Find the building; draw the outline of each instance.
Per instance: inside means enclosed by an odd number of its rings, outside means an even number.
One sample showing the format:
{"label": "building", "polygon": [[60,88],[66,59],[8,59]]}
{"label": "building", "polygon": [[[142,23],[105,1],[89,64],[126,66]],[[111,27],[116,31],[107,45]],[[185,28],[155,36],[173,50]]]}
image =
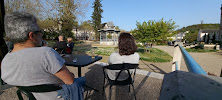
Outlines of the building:
{"label": "building", "polygon": [[[215,41],[220,41],[220,37],[219,39],[220,35],[220,29],[200,29],[198,33],[197,40],[197,42],[207,42],[208,38],[208,34],[209,36],[209,43],[213,43],[212,42],[214,38],[213,36],[215,36]],[[205,37],[207,38],[204,38]]]}
{"label": "building", "polygon": [[184,38],[186,33],[190,32],[188,31],[184,32],[180,32],[171,37],[168,38],[169,39],[170,38],[172,42],[173,41],[183,41]]}
{"label": "building", "polygon": [[99,30],[98,30],[100,34],[100,44],[107,45],[117,45],[118,43],[118,38],[120,31],[121,30],[117,30],[112,22],[108,22],[110,23],[106,23],[102,24],[102,26],[103,28]]}
{"label": "building", "polygon": [[92,30],[86,30],[78,29],[74,28],[72,31],[73,34],[74,32],[75,39],[80,40],[94,40],[95,38],[95,32]]}

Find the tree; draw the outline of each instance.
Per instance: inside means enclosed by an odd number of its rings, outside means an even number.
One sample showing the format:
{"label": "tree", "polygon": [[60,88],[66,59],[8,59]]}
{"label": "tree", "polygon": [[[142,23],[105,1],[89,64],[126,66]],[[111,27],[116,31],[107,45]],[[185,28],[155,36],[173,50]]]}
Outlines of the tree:
{"label": "tree", "polygon": [[208,34],[207,37],[207,44],[209,44],[210,38],[210,34]]}
{"label": "tree", "polygon": [[101,25],[100,27],[101,23],[102,13],[103,12],[102,7],[101,0],[95,0],[93,4],[94,11],[91,17],[92,17],[92,21],[94,29],[95,34],[96,36],[96,40],[99,40],[100,36],[99,31],[98,33],[98,29],[100,29]]}
{"label": "tree", "polygon": [[190,43],[196,41],[197,39],[198,31],[189,31],[189,33],[186,33],[185,36],[186,42]]}
{"label": "tree", "polygon": [[157,21],[154,20],[150,20],[147,22],[144,21],[142,24],[138,22],[137,22],[136,26],[138,27],[132,31],[133,34],[137,41],[138,40],[139,42],[146,43],[150,42],[152,43],[166,41],[169,39],[166,37],[170,37],[173,36],[176,32],[175,33],[174,29],[179,26],[175,25],[175,22],[170,19],[171,20],[165,21],[164,22],[163,17],[161,20]]}
{"label": "tree", "polygon": [[207,34],[205,32],[205,36],[204,34],[203,39],[204,43],[206,43]]}
{"label": "tree", "polygon": [[216,44],[216,34],[215,33],[213,34],[212,43],[215,44]]}
{"label": "tree", "polygon": [[89,39],[94,39],[91,37],[94,35],[90,32],[93,31],[93,27],[90,20],[86,21],[85,21],[81,23],[80,27],[84,32],[84,36],[86,37],[87,32],[89,35]]}

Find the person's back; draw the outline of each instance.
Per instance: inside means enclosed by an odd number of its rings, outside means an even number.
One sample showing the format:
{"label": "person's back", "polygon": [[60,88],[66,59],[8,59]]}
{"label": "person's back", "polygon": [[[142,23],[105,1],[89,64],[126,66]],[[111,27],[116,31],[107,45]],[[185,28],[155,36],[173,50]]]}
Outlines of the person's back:
{"label": "person's back", "polygon": [[[121,33],[119,37],[118,44],[119,52],[114,53],[113,52],[110,56],[108,60],[108,64],[115,64],[130,63],[135,64],[139,63],[139,59],[140,57],[138,53],[136,53],[137,46],[136,45],[134,39],[132,35],[129,34],[131,33]],[[109,75],[110,78],[114,80],[116,78],[118,71],[107,71]],[[128,77],[124,77],[129,75],[123,75],[127,73],[121,73],[120,77],[118,78],[121,80],[123,80],[127,78]]]}
{"label": "person's back", "polygon": [[67,44],[64,40],[64,37],[61,35],[58,37],[59,41],[55,43],[55,46],[54,44],[52,48],[56,50],[57,52],[61,54],[65,54],[66,52]]}
{"label": "person's back", "polygon": [[[1,77],[4,81],[10,85],[19,86],[30,86],[34,85],[53,84],[58,84],[56,85],[65,84],[74,84],[74,75],[68,70],[64,64],[65,62],[63,58],[55,51],[51,48],[47,47],[42,47],[42,39],[43,33],[37,24],[37,20],[32,14],[15,12],[6,15],[4,20],[5,24],[5,28],[6,36],[14,45],[13,50],[8,53],[3,59],[1,63]],[[57,91],[41,93],[32,93],[38,100],[57,100]]]}
{"label": "person's back", "polygon": [[57,52],[61,54],[65,54],[66,53],[67,43],[64,41],[59,41],[58,43],[57,41],[53,47]]}
{"label": "person's back", "polygon": [[[73,39],[71,37],[67,38],[68,44],[67,45],[68,48],[70,49],[70,52],[69,53],[72,53],[73,52],[74,42],[73,42]],[[67,50],[68,51],[68,50]],[[67,53],[68,53],[68,52]]]}
{"label": "person's back", "polygon": [[[56,58],[49,56],[52,55],[56,55],[58,58],[60,55],[56,53],[55,52],[52,48],[46,47],[38,47],[36,48],[28,48],[20,50],[16,52],[8,53],[4,58],[2,62],[2,79],[7,83],[11,85],[22,86],[38,85],[43,84],[63,84],[63,82],[58,78],[54,75],[57,71],[61,69],[59,66],[62,66],[64,61],[64,59],[59,59],[61,60],[60,62],[56,61]],[[50,64],[50,62],[53,62],[53,64]],[[15,74],[10,74],[13,73]]]}

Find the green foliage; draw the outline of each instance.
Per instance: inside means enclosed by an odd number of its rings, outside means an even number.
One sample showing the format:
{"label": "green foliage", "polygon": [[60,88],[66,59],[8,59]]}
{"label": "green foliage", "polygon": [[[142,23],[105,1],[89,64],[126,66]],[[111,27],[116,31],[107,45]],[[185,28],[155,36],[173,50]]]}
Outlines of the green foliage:
{"label": "green foliage", "polygon": [[199,24],[195,25],[192,25],[185,27],[182,28],[176,31],[182,32],[191,31],[199,31],[199,29],[219,29],[219,24]]}
{"label": "green foliage", "polygon": [[188,31],[190,32],[185,34],[185,38],[187,43],[192,43],[192,42],[197,40],[198,31],[197,30],[195,31]]}
{"label": "green foliage", "polygon": [[[190,42],[196,41],[197,37],[197,36],[199,29],[219,29],[219,24],[198,24],[196,25],[192,25],[185,27],[182,28],[177,30],[179,32],[184,32],[189,31],[189,33],[186,33],[185,39],[187,40],[185,41],[192,43]],[[206,33],[204,36],[204,40],[203,38],[204,42],[207,37]],[[209,42],[209,40],[206,40],[206,42]]]}
{"label": "green foliage", "polygon": [[216,44],[216,34],[214,32],[212,42],[214,44]]}
{"label": "green foliage", "polygon": [[193,48],[186,48],[185,50],[188,52],[202,52],[200,53],[209,52],[217,52],[217,50],[213,49],[204,49],[204,48],[200,46],[197,46]]}
{"label": "green foliage", "polygon": [[174,30],[177,26],[176,26],[174,21],[170,20],[166,21],[163,20],[163,17],[162,19],[158,21],[152,20],[147,21],[149,22],[145,22],[145,21],[142,23],[137,22],[136,26],[138,27],[132,31],[133,34],[136,40],[140,41],[138,42],[146,43],[151,42],[151,43],[163,41],[167,41],[168,40],[167,37],[170,37],[176,33]]}
{"label": "green foliage", "polygon": [[[161,50],[154,48],[149,49],[151,50],[149,54],[145,53],[144,52],[144,48],[142,47],[137,49],[137,53],[139,54],[141,59],[145,61],[154,62],[167,62],[172,61],[172,57],[167,53]],[[87,47],[75,46],[74,51],[78,51],[83,52],[91,53],[92,49],[95,49],[93,50],[95,54],[100,55],[110,56],[113,52],[117,52],[118,50],[118,48],[114,47],[95,47],[97,48]]]}
{"label": "green foliage", "polygon": [[101,20],[102,16],[102,11],[103,13],[102,7],[101,0],[95,0],[93,4],[94,11],[91,17],[92,17],[92,22],[96,36],[96,40],[99,40],[100,36],[99,31],[98,33],[98,29],[100,29]]}
{"label": "green foliage", "polygon": [[145,47],[143,45],[139,44],[137,44],[137,47]]}
{"label": "green foliage", "polygon": [[204,34],[203,38],[204,44],[207,37],[207,34],[205,32],[205,36]]}
{"label": "green foliage", "polygon": [[109,33],[107,36],[108,39],[111,39],[112,37],[111,33],[110,35]]}
{"label": "green foliage", "polygon": [[73,27],[77,27],[78,25],[78,23],[76,21],[76,16],[75,14],[77,5],[75,5],[74,0],[59,0],[59,3],[61,7],[59,8],[60,18],[61,22],[62,21],[61,25],[62,23],[62,33],[60,33],[66,36],[70,36],[73,37],[72,33],[71,32],[73,28]]}
{"label": "green foliage", "polygon": [[207,37],[207,44],[209,44],[210,38],[210,34],[208,34]]}

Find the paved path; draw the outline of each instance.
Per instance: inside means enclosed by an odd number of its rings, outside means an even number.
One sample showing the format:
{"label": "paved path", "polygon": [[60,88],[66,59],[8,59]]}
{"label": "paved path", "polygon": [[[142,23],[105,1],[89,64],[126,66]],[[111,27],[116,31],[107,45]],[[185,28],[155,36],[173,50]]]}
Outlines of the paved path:
{"label": "paved path", "polygon": [[[189,52],[189,53],[200,66],[207,72],[213,73],[214,74],[218,76],[220,76],[221,71],[222,67],[222,53],[220,52],[213,52],[201,53],[197,53]],[[163,50],[167,52],[173,57],[173,53],[174,47],[172,46],[153,46],[156,48]],[[183,59],[182,58],[181,66],[181,70],[183,71],[187,71],[186,65]],[[169,66],[169,63],[166,63],[167,66]],[[171,66],[170,64],[170,68],[171,70]],[[165,70],[168,71],[168,69]],[[160,67],[162,67],[161,65]]]}
{"label": "paved path", "polygon": [[[134,83],[135,91],[137,98],[137,100],[158,100],[160,95],[160,92],[162,84],[162,79],[164,76],[160,74],[148,72],[146,71],[138,70],[138,74],[136,74],[135,82]],[[105,91],[105,95],[102,95],[103,83],[103,73],[101,64],[100,63],[102,62],[98,62],[82,68],[82,76],[84,76],[87,80],[86,84],[99,90],[99,92],[95,92],[86,88],[85,91],[89,91],[89,94],[85,100],[108,100],[109,95],[109,86],[106,86]],[[132,92],[128,93],[128,89],[130,89],[126,86],[122,87],[118,87],[114,86],[112,88],[112,100],[134,100],[133,97],[132,88],[131,86],[131,91]],[[11,88],[3,90],[0,89],[0,100],[18,100],[16,93],[16,89],[17,90],[14,86],[13,88]],[[77,68],[75,67],[68,66],[68,69],[76,75],[77,75]],[[84,92],[84,97],[86,97],[86,93],[88,92]]]}

